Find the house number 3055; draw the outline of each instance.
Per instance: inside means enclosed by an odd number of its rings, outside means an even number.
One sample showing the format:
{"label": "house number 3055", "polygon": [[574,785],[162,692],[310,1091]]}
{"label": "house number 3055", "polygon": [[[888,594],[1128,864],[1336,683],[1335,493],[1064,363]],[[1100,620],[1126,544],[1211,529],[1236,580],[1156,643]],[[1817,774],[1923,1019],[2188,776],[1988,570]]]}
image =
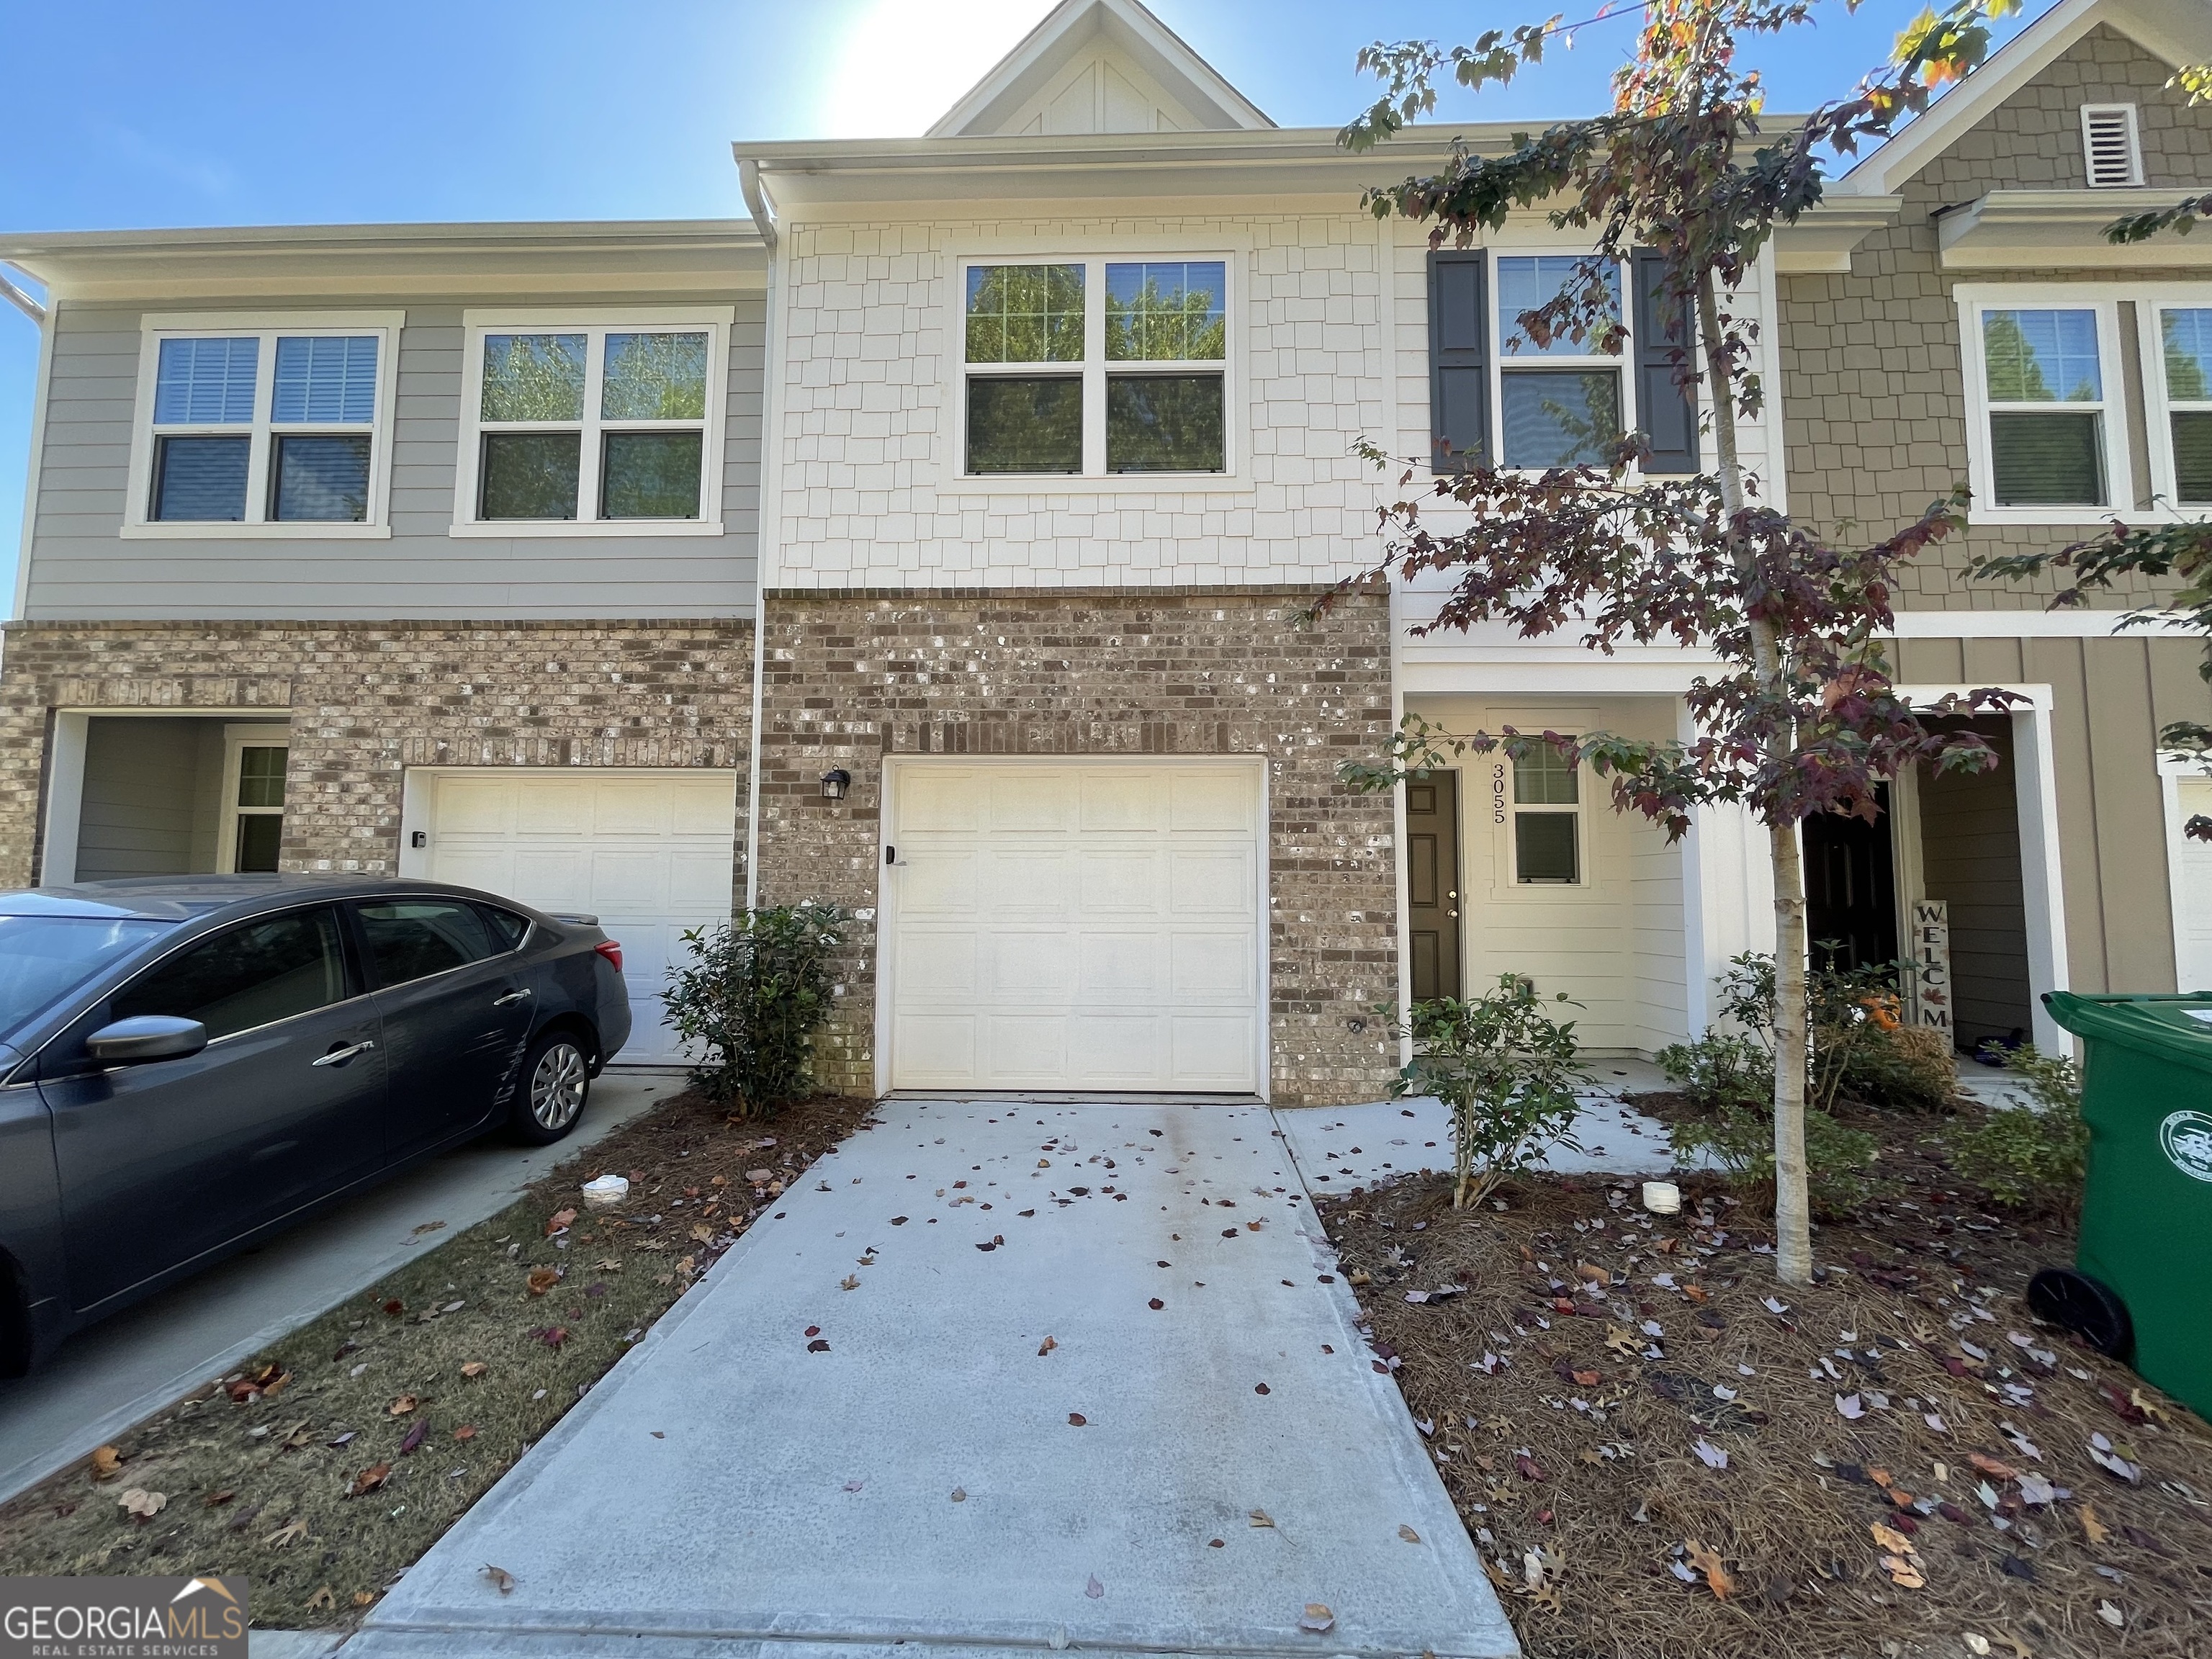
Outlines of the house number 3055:
{"label": "house number 3055", "polygon": [[1491,787],[1493,823],[1502,825],[1507,822],[1507,768],[1504,763],[1494,763],[1491,769]]}

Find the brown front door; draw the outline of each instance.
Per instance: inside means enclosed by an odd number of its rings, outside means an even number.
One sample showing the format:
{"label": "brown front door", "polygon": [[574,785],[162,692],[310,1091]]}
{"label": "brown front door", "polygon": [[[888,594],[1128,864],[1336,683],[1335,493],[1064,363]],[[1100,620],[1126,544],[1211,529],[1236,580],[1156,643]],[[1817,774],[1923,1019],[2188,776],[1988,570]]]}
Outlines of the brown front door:
{"label": "brown front door", "polygon": [[1457,772],[1446,770],[1414,775],[1406,784],[1412,995],[1415,1000],[1461,997],[1461,903]]}

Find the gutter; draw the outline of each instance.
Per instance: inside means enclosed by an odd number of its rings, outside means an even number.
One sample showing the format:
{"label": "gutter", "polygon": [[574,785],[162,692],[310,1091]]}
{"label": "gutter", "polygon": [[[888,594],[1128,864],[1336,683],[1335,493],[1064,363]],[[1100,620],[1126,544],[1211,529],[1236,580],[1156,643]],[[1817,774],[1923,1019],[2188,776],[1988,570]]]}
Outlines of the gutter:
{"label": "gutter", "polygon": [[47,308],[14,280],[15,272],[12,267],[0,264],[0,295],[36,325],[43,327],[47,319]]}

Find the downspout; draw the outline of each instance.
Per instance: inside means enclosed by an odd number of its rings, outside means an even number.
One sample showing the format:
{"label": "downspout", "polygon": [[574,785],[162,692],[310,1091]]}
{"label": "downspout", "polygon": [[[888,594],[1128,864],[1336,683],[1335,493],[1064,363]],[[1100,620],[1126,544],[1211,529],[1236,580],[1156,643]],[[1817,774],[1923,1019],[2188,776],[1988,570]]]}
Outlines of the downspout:
{"label": "downspout", "polygon": [[760,469],[760,502],[757,535],[753,680],[748,763],[746,912],[758,909],[760,902],[761,790],[766,647],[766,597],[773,563],[780,495],[780,469],[776,463],[779,421],[777,325],[781,291],[776,222],[755,160],[737,157],[741,193],[768,253],[768,282],[764,304],[763,415]]}

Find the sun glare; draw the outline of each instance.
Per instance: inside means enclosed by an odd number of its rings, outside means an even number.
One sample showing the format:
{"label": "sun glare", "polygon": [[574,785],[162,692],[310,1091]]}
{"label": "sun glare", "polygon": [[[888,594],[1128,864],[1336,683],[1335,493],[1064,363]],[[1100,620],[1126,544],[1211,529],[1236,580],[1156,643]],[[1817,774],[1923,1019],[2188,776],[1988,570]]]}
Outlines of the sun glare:
{"label": "sun glare", "polygon": [[828,137],[919,136],[949,108],[1051,9],[1052,0],[875,0],[860,9],[839,39],[829,91]]}

